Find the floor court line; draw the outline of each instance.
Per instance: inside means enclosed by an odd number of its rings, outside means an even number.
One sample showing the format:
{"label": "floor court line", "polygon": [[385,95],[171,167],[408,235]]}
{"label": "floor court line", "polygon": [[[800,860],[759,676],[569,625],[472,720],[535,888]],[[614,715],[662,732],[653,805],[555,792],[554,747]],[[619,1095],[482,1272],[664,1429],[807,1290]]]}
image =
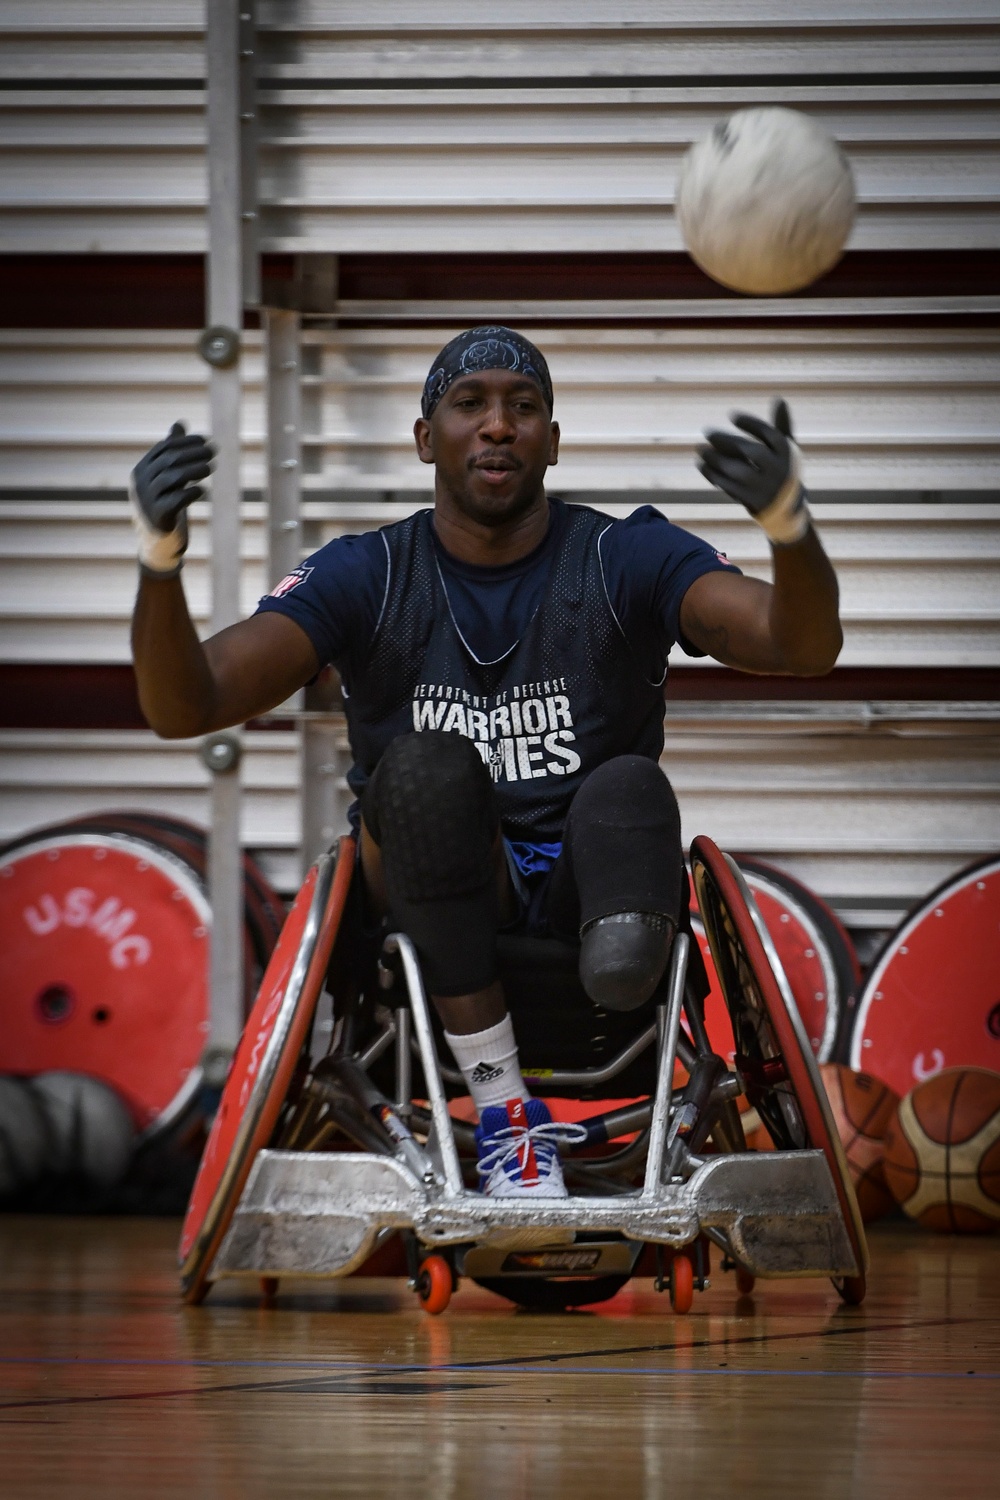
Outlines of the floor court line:
{"label": "floor court line", "polygon": [[[491,1373],[518,1376],[547,1373],[565,1378],[570,1376],[644,1378],[659,1377],[672,1379],[701,1376],[763,1378],[822,1378],[867,1380],[992,1381],[1000,1379],[1000,1372],[950,1371],[895,1371],[875,1369],[837,1370],[805,1370],[801,1369],[755,1370],[740,1368],[699,1367],[667,1369],[628,1367],[565,1369],[544,1372],[533,1366],[510,1365],[501,1369],[494,1367]],[[362,1393],[349,1388],[358,1375],[340,1376],[341,1386],[329,1375],[315,1377],[311,1380],[243,1382],[157,1391],[127,1392],[77,1396],[38,1398],[0,1404],[0,1412],[30,1409],[44,1409],[148,1400],[161,1400],[256,1392],[272,1394],[308,1395],[312,1386],[317,1394],[371,1394],[370,1384]],[[367,1372],[369,1381],[392,1377],[393,1371],[382,1368]],[[412,1395],[414,1391],[383,1389],[385,1395]],[[490,1383],[479,1383],[464,1390],[496,1389]],[[461,1371],[461,1365],[436,1372],[442,1374]],[[448,1385],[442,1380],[441,1391],[449,1394]]]}
{"label": "floor court line", "polygon": [[[934,1319],[917,1319],[876,1324],[856,1321],[832,1328],[827,1326],[815,1329],[697,1339],[685,1343],[667,1342],[572,1351],[526,1356],[519,1365],[555,1364],[570,1359],[585,1359],[649,1353],[689,1352],[694,1350],[717,1347],[731,1348],[743,1345],[762,1345],[778,1342],[909,1330],[972,1323],[979,1320],[966,1317],[947,1317]],[[509,1359],[497,1358],[475,1362],[475,1367],[484,1369],[508,1366]]]}
{"label": "floor court line", "polygon": [[[387,1363],[377,1365],[334,1361],[137,1359],[88,1356],[58,1356],[0,1355],[0,1366],[7,1364],[144,1367],[316,1369],[356,1374],[376,1369],[396,1373],[427,1373],[452,1370],[466,1372],[477,1369],[511,1368],[510,1361],[502,1358],[437,1364]],[[917,1319],[878,1324],[857,1322],[838,1327],[731,1336],[680,1343],[659,1343],[578,1350],[525,1356],[516,1364],[519,1369],[532,1365],[560,1363],[568,1359],[609,1358],[628,1354],[682,1351],[806,1339],[966,1325],[981,1321],[973,1317],[953,1317]]]}

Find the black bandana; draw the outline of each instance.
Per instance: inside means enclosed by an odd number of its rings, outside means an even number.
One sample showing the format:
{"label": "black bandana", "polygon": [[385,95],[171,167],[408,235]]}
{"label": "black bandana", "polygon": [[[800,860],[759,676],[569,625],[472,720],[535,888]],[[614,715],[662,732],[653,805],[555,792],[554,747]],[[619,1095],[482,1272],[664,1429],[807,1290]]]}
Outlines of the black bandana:
{"label": "black bandana", "polygon": [[504,369],[524,375],[538,384],[551,414],[553,407],[552,386],[546,361],[534,344],[510,328],[502,326],[479,326],[459,334],[442,349],[433,362],[423,389],[421,407],[423,418],[429,418],[443,395],[454,381],[462,376],[488,370]]}

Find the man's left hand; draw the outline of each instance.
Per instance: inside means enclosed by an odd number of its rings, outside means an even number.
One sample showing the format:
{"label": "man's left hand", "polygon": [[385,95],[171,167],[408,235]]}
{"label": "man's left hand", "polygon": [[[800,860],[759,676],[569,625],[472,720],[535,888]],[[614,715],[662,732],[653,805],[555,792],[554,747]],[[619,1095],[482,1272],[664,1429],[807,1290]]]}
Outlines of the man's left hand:
{"label": "man's left hand", "polygon": [[775,545],[788,545],[802,539],[811,524],[805,490],[801,482],[801,462],[799,450],[792,436],[790,413],[786,401],[780,400],[774,404],[771,423],[745,413],[734,414],[733,425],[750,436],[739,437],[730,432],[715,429],[706,431],[707,445],[698,449],[698,469],[709,482],[745,506]]}

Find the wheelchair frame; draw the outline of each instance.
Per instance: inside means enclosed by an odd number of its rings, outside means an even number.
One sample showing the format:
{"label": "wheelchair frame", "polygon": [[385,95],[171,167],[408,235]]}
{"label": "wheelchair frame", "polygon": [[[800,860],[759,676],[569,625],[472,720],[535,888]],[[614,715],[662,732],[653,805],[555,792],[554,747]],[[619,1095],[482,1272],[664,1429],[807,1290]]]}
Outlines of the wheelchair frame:
{"label": "wheelchair frame", "polygon": [[[443,1310],[461,1274],[527,1303],[532,1285],[550,1282],[561,1305],[600,1300],[634,1275],[645,1247],[651,1247],[659,1287],[669,1286],[675,1310],[687,1310],[695,1280],[705,1284],[706,1240],[720,1247],[743,1292],[759,1277],[829,1275],[846,1301],[864,1297],[867,1252],[857,1204],[815,1063],[765,928],[738,868],[707,839],[694,840],[692,864],[702,916],[733,1023],[736,1051],[733,1070],[710,1048],[701,1005],[686,984],[688,937],[677,934],[663,1002],[652,1025],[602,1068],[552,1073],[539,1086],[605,1084],[650,1045],[656,1048],[656,1087],[650,1099],[584,1118],[585,1141],[562,1154],[569,1198],[492,1199],[468,1187],[459,1148],[475,1151],[471,1128],[449,1113],[444,1079],[462,1075],[441,1066],[417,954],[405,934],[392,934],[384,945],[379,977],[386,989],[398,988],[396,1009],[382,1012],[380,1033],[361,1051],[351,1047],[341,1027],[327,1056],[303,1065],[304,1050],[347,897],[355,851],[351,839],[316,865],[282,934],[275,980],[264,983],[233,1066],[191,1201],[180,1248],[185,1299],[199,1302],[215,1278],[250,1276],[272,1293],[280,1276],[341,1277],[358,1270],[394,1235],[403,1236],[411,1280],[429,1311]],[[745,1092],[776,1140],[774,1152],[747,1151],[736,1101]],[[395,1099],[380,1092],[367,1072],[390,1047],[395,1051]],[[414,1053],[424,1070],[427,1104],[411,1099]],[[579,1153],[632,1134],[635,1140],[596,1159]],[[346,1136],[356,1150],[322,1150],[334,1135]],[[686,1084],[672,1086],[678,1058],[689,1072]]]}

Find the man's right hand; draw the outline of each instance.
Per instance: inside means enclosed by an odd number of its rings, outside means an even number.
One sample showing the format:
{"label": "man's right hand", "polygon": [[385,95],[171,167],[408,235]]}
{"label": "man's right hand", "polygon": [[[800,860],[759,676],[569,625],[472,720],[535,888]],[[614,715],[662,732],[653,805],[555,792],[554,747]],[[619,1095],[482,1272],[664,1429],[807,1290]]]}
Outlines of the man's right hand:
{"label": "man's right hand", "polygon": [[801,477],[801,457],[792,434],[790,413],[784,399],[774,404],[771,423],[744,413],[734,414],[733,425],[751,436],[739,437],[723,430],[706,431],[707,445],[698,449],[698,470],[715,486],[744,505],[774,545],[789,545],[800,541],[809,529],[810,517]]}
{"label": "man's right hand", "polygon": [[139,544],[139,561],[144,570],[154,575],[174,576],[179,572],[188,540],[186,508],[204,493],[199,483],[210,475],[214,449],[203,436],[186,433],[183,423],[174,423],[167,437],[150,449],[138,463],[130,476],[129,493]]}

